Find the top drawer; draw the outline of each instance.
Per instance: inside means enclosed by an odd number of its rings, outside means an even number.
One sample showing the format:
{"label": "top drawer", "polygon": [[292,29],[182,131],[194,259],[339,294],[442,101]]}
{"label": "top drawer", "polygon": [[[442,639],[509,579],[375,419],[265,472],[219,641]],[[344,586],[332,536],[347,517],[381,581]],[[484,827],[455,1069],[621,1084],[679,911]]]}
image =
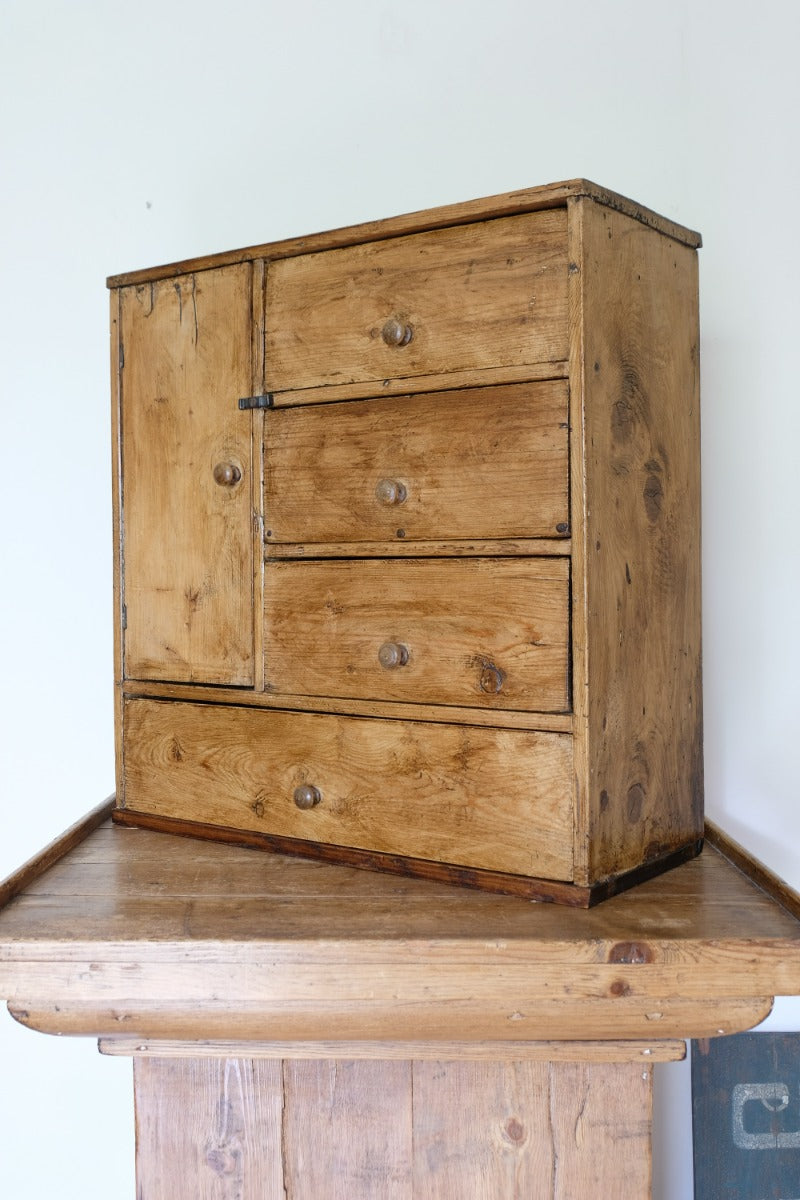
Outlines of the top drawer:
{"label": "top drawer", "polygon": [[272,392],[455,372],[522,367],[529,364],[564,361],[568,356],[567,307],[567,210],[557,208],[270,262],[267,275],[266,385]]}

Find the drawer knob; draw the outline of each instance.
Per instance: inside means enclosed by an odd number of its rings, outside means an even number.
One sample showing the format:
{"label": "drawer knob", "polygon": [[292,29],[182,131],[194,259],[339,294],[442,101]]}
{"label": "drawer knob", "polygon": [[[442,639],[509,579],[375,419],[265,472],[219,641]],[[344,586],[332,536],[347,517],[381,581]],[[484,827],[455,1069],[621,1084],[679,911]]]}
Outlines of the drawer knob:
{"label": "drawer knob", "polygon": [[383,327],[381,334],[383,340],[386,345],[392,347],[401,347],[406,345],[412,340],[413,334],[413,327],[408,323],[397,318],[393,317],[387,320]]}
{"label": "drawer knob", "polygon": [[241,480],[242,475],[241,470],[235,463],[227,462],[220,462],[215,465],[213,469],[213,477],[216,483],[221,486],[232,487]]}
{"label": "drawer knob", "polygon": [[502,688],[504,679],[504,675],[502,671],[492,663],[485,663],[482,668],[480,678],[480,688],[485,693],[492,694],[496,694],[500,692]]}
{"label": "drawer knob", "polygon": [[322,795],[318,788],[312,785],[304,784],[297,787],[294,792],[294,803],[299,809],[306,810],[311,809],[320,803],[322,799]]}
{"label": "drawer knob", "polygon": [[378,658],[381,666],[387,669],[395,669],[403,666],[407,664],[409,659],[409,652],[407,647],[401,643],[391,642],[386,642],[380,648],[378,652]]}
{"label": "drawer knob", "polygon": [[376,495],[379,501],[386,505],[398,505],[403,503],[407,497],[407,490],[404,484],[398,481],[390,479],[381,479],[376,486]]}

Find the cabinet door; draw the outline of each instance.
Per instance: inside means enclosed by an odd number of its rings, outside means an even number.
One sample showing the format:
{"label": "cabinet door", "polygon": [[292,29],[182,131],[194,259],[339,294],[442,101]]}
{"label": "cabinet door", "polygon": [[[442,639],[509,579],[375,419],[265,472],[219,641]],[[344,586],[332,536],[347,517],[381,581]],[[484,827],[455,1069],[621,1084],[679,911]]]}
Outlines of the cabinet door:
{"label": "cabinet door", "polygon": [[252,686],[254,657],[251,415],[238,409],[238,398],[251,392],[251,266],[243,264],[121,289],[121,375],[122,569],[124,614],[124,671],[127,678]]}

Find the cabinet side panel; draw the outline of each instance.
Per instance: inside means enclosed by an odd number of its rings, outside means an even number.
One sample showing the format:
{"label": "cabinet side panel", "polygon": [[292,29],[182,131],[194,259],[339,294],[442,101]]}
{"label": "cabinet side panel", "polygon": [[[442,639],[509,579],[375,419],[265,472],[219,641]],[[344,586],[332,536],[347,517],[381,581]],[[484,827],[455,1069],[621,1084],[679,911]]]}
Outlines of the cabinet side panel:
{"label": "cabinet side panel", "polygon": [[123,571],[126,619],[124,665],[125,677],[251,686],[254,679],[251,484],[251,415],[238,409],[238,397],[249,394],[251,383],[251,266],[247,264],[162,282],[129,287],[121,291],[122,368],[121,403]]}
{"label": "cabinet side panel", "polygon": [[634,867],[702,836],[702,768],[698,304],[696,252],[619,213],[588,202],[583,203],[583,257],[581,265],[584,352],[582,366],[585,489],[580,534],[585,554],[586,675],[588,710],[580,737],[585,739],[585,809],[590,881]]}

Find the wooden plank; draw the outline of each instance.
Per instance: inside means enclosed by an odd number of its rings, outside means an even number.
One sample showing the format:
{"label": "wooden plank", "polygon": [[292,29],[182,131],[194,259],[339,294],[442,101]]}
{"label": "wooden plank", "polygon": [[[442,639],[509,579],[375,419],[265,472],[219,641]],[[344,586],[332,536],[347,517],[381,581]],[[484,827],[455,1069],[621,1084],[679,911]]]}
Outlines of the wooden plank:
{"label": "wooden plank", "polygon": [[369,1059],[449,1062],[453,1060],[507,1062],[632,1062],[647,1063],[681,1061],[686,1057],[686,1043],[682,1040],[575,1042],[553,1041],[522,1041],[466,1042],[444,1041],[366,1042],[362,1041],[236,1042],[230,1040],[208,1041],[147,1041],[123,1037],[100,1039],[99,1050],[103,1055],[129,1057],[233,1058],[238,1057],[284,1059]]}
{"label": "wooden plank", "polygon": [[[568,709],[569,639],[568,619],[569,565],[565,559],[449,559],[336,561],[271,562],[265,577],[265,676],[267,689],[282,694],[335,696],[520,710],[561,712]],[[385,666],[382,656],[390,652],[396,656]]]}
{"label": "wooden plank", "polygon": [[[531,1008],[510,1011],[510,1005],[497,996],[492,1006],[484,999],[471,1003],[453,999],[429,1002],[424,993],[409,1001],[374,1001],[368,996],[360,1003],[269,1006],[229,996],[222,1000],[195,999],[190,1006],[161,999],[151,1004],[106,995],[93,1003],[79,1003],[65,987],[57,1005],[41,997],[60,993],[64,978],[52,972],[49,983],[39,981],[37,996],[22,996],[8,1003],[12,1017],[27,1028],[54,1035],[111,1038],[124,1034],[143,1040],[262,1040],[266,1029],[276,1041],[292,1042],[323,1039],[333,1042],[422,1040],[445,1041],[457,1035],[461,1041],[507,1041],[509,1030],[541,1040],[617,1040],[622,1036],[631,1039],[725,1036],[753,1028],[771,1012],[772,996],[686,999],[681,997],[550,999],[532,998]],[[182,989],[186,974],[176,971],[173,987]],[[561,995],[564,990],[563,980],[553,989]]]}
{"label": "wooden plank", "polygon": [[265,560],[278,559],[385,557],[438,557],[447,555],[451,557],[475,556],[494,557],[571,556],[571,543],[568,536],[554,538],[508,539],[464,539],[456,541],[418,541],[396,538],[392,541],[331,542],[327,543],[270,543],[265,548]]}
{"label": "wooden plank", "polygon": [[778,876],[714,823],[707,819],[705,823],[705,836],[710,844],[759,888],[796,918],[800,919],[800,894],[784,880]]}
{"label": "wooden plank", "polygon": [[[519,711],[447,705],[429,705],[391,701],[364,701],[357,698],[286,696],[276,693],[249,693],[220,687],[214,691],[214,700],[220,704],[245,705],[254,708],[314,712],[438,723],[480,726],[550,732],[570,733],[574,724],[570,713],[532,713]],[[125,699],[143,698],[184,700],[201,702],[208,699],[208,689],[182,684],[160,683],[156,681],[127,681],[122,689]]]}
{"label": "wooden plank", "polygon": [[108,819],[115,805],[115,797],[111,796],[71,826],[39,853],[34,856],[0,883],[0,910],[31,886]]}
{"label": "wooden plank", "polygon": [[[584,200],[574,218],[581,221],[582,362],[574,365],[571,389],[584,414],[585,461],[572,464],[575,486],[586,490],[573,511],[573,544],[581,546],[586,592],[576,591],[575,632],[576,754],[588,840],[587,879],[601,878],[702,836],[702,763],[697,259],[694,250],[659,237],[630,217]],[[597,700],[586,711],[584,689]]]}
{"label": "wooden plank", "polygon": [[[459,1200],[466,1195],[481,1200],[515,1196],[533,1200],[571,1200],[586,1196],[613,1196],[625,1200],[644,1200],[650,1196],[651,1071],[637,1066],[609,1066],[510,1062],[491,1064],[414,1064],[416,1194],[431,1200]],[[624,1140],[626,1153],[620,1154],[619,1141]]]}
{"label": "wooden plank", "polygon": [[640,1064],[359,1062],[346,1060],[273,1062],[246,1058],[135,1058],[137,1134],[137,1195],[143,1200],[160,1200],[190,1194],[200,1200],[282,1200],[287,1196],[339,1200],[451,1200],[524,1196],[530,1200],[574,1200],[578,1196],[607,1195],[627,1200],[645,1200],[650,1194],[651,1069]]}
{"label": "wooden plank", "polygon": [[258,956],[279,942],[310,942],[323,957],[330,941],[333,955],[354,952],[357,942],[385,941],[387,947],[413,946],[412,954],[457,946],[460,960],[484,961],[486,947],[502,942],[502,955],[526,962],[589,964],[636,954],[644,968],[657,961],[696,973],[701,962],[726,962],[730,953],[762,959],[778,951],[790,963],[800,950],[800,924],[709,847],[700,858],[588,912],[562,910],[420,882],[205,842],[191,841],[107,823],[79,844],[0,916],[0,960],[22,960],[55,955],[123,960],[135,953],[154,963],[172,958],[203,961],[227,948],[227,958]]}
{"label": "wooden plank", "polygon": [[0,913],[0,989],[20,1021],[51,1032],[151,1038],[248,1039],[278,1041],[527,1041],[709,1036],[750,1028],[768,1012],[772,995],[800,992],[800,923],[714,851],[586,913],[209,844],[102,826]]}
{"label": "wooden plank", "polygon": [[702,244],[700,235],[625,197],[584,179],[566,181],[519,190],[486,198],[424,210],[384,220],[371,221],[319,234],[263,244],[225,253],[193,258],[180,262],[113,276],[108,279],[108,287],[128,285],[260,258],[273,259],[354,244],[363,241],[389,237],[514,214],[562,206],[571,198],[588,195],[600,203],[621,211],[677,240],[698,248]]}
{"label": "wooden plank", "polygon": [[[126,962],[26,962],[18,967],[10,995],[33,998],[47,993],[48,980],[63,993],[63,1003],[94,1001],[103,993],[139,1004],[172,1003],[179,978],[183,980],[180,997],[186,1005],[209,1001],[252,1004],[274,1013],[347,1012],[359,1008],[379,1012],[394,1001],[399,1009],[424,1003],[443,1014],[447,1005],[466,1004],[465,1011],[484,1009],[503,1017],[503,1036],[519,1038],[535,1025],[538,1011],[555,997],[569,999],[578,1007],[603,1006],[623,1012],[629,1004],[650,1011],[651,999],[674,997],[690,971],[677,972],[670,966],[652,964],[649,969],[615,964],[593,964],[502,962],[502,982],[481,976],[488,969],[489,955],[472,962],[402,952],[359,956],[339,946],[342,967],[332,957],[333,951],[302,957],[275,944],[264,963],[252,958],[246,965],[221,955],[198,970],[182,969],[177,962],[161,964],[160,971],[144,971],[143,955],[133,959],[137,972]],[[742,955],[733,953],[697,967],[720,991],[715,1000],[738,999],[743,991],[759,981],[757,971],[738,981],[731,971]],[[701,984],[687,984],[681,998],[700,1007],[706,999]],[[797,968],[783,972],[784,981],[797,986]],[[780,968],[771,963],[774,982],[783,983]],[[582,1037],[597,1040],[588,1028]]]}
{"label": "wooden plank", "polygon": [[[453,370],[442,373],[416,375],[414,379],[415,391],[429,393],[486,386],[509,385],[567,378],[568,373],[566,361],[545,361],[537,363],[525,363],[508,366],[494,366],[483,369]],[[336,402],[373,398],[379,386],[381,396],[399,396],[407,394],[409,389],[408,379],[401,377],[381,379],[378,386],[375,380],[328,384],[323,389],[317,386],[275,393],[273,397],[275,411],[300,405],[325,405]]]}
{"label": "wooden plank", "polygon": [[800,949],[800,924],[709,847],[700,858],[588,912],[562,910],[425,883],[211,843],[191,841],[107,824],[97,829],[0,915],[0,960],[22,960],[55,955],[123,960],[135,953],[155,963],[173,958],[203,961],[227,948],[227,958],[258,956],[279,941],[311,943],[322,957],[330,941],[333,955],[354,952],[357,942],[385,941],[387,947],[412,946],[414,954],[458,946],[459,960],[484,961],[487,946],[502,942],[502,955],[528,962],[601,963],[637,952],[642,967],[657,961],[696,973],[701,962],[726,962],[731,953],[761,959],[779,951],[790,964]]}
{"label": "wooden plank", "polygon": [[[267,272],[267,388],[271,392],[398,378],[564,360],[567,356],[566,287],[566,213],[559,209],[446,229],[274,261]],[[397,321],[408,332],[398,345],[382,335],[388,321]]]}
{"label": "wooden plank", "polygon": [[285,1108],[283,1138],[287,1196],[314,1197],[334,1200],[412,1200],[412,1111],[411,1064],[407,1062],[289,1061],[284,1063]]}
{"label": "wooden plank", "polygon": [[494,1200],[498,1197],[524,1197],[528,1200],[550,1200],[553,1193],[554,1162],[550,1123],[546,1100],[550,1064],[533,1062],[485,1063],[452,1062],[426,1063],[414,1063],[415,1194],[433,1200]]}
{"label": "wooden plank", "polygon": [[575,1063],[551,1065],[549,1104],[555,1170],[553,1200],[574,1200],[578,1197],[613,1197],[617,1200],[650,1200],[652,1180],[652,1071],[634,1064],[588,1065]]}
{"label": "wooden plank", "polygon": [[[314,842],[558,880],[569,880],[571,865],[571,743],[565,735],[443,726],[139,700],[127,702],[125,716],[126,806],[140,813]],[[297,807],[295,792],[307,786],[320,799],[309,808]],[[395,817],[399,807],[405,815],[402,824]]]}
{"label": "wooden plank", "polygon": [[[263,611],[264,554],[264,410],[252,410],[250,432],[251,439],[250,458],[252,466],[250,477],[252,581],[252,612],[257,615]],[[252,367],[251,382],[248,394],[252,396],[264,394],[264,334],[266,321],[265,302],[265,271],[263,262],[259,261],[252,266],[251,325],[251,359]],[[259,620],[253,620],[253,686],[256,691],[263,691],[264,684],[263,671],[263,623]]]}
{"label": "wooden plank", "polygon": [[568,259],[572,267],[568,281],[568,320],[570,335],[569,379],[570,387],[570,441],[571,585],[570,623],[571,633],[571,694],[573,713],[573,756],[575,775],[573,826],[574,839],[573,868],[575,881],[586,886],[591,879],[589,810],[586,782],[590,777],[587,730],[589,717],[589,703],[587,637],[588,609],[587,576],[588,563],[587,524],[585,520],[586,499],[584,387],[585,335],[582,274],[579,268],[584,259],[583,202],[572,198],[568,205]]}
{"label": "wooden plank", "polygon": [[[341,541],[344,530],[352,543],[494,539],[555,538],[568,532],[567,389],[565,380],[545,383],[483,388],[271,410],[265,418],[267,542],[316,544]],[[387,484],[394,484],[394,492],[385,493]]]}
{"label": "wooden plank", "polygon": [[[112,291],[110,295],[109,330],[111,414],[112,485],[112,514],[113,546],[112,554],[113,630],[113,662],[114,679],[117,683],[124,677],[124,628],[125,620],[123,588],[122,501],[121,380],[122,357],[120,292]],[[123,795],[122,746],[122,696],[120,688],[116,686],[114,692],[115,791],[117,795]]]}
{"label": "wooden plank", "polygon": [[169,1200],[191,1196],[193,1200],[286,1200],[281,1156],[282,1095],[281,1066],[276,1062],[243,1058],[210,1059],[138,1058],[134,1062],[136,1117],[136,1154],[137,1200]]}
{"label": "wooden plank", "polygon": [[[127,676],[233,685],[252,685],[254,679],[251,484],[251,414],[238,410],[238,397],[248,394],[251,384],[251,267],[241,266],[167,282],[127,288],[121,294],[121,339],[124,364],[121,371],[124,557],[125,667]],[[229,483],[214,475],[225,467],[234,473]]]}

